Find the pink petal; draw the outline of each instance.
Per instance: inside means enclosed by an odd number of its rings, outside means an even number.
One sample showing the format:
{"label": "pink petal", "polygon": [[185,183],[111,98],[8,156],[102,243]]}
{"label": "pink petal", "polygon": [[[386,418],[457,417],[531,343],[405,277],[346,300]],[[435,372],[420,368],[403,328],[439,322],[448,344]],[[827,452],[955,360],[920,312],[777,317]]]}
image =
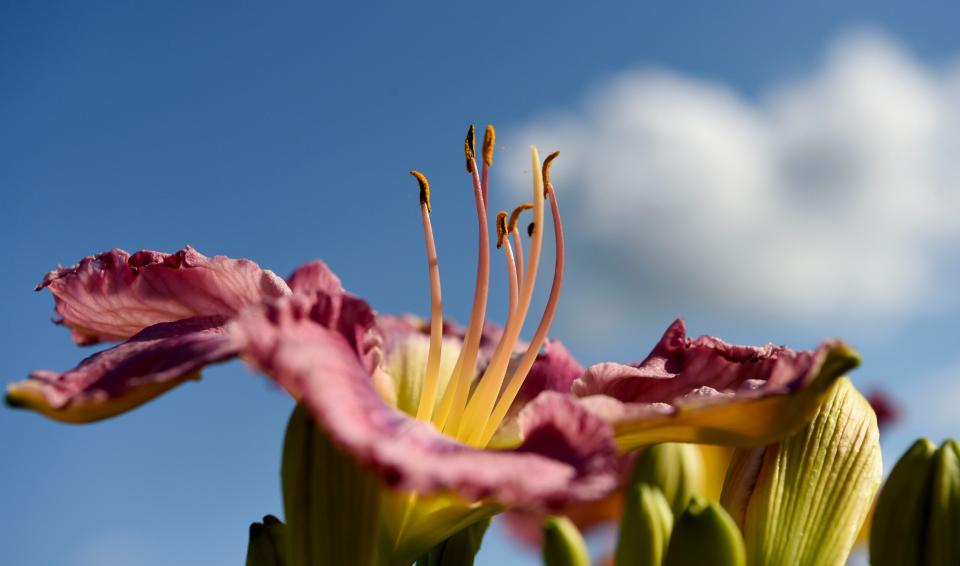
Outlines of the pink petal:
{"label": "pink petal", "polygon": [[681,397],[713,396],[722,392],[761,392],[783,391],[802,387],[822,354],[821,350],[796,352],[782,346],[767,345],[760,347],[730,345],[715,337],[705,336],[695,339],[687,338],[684,322],[678,319],[666,331],[658,344],[643,362],[633,364],[603,363],[592,366],[573,385],[574,394],[582,397],[601,394],[626,402],[639,403],[671,403]]}
{"label": "pink petal", "polygon": [[489,499],[503,504],[536,507],[561,505],[573,500],[601,497],[617,485],[616,452],[609,426],[579,406],[572,398],[558,394],[545,394],[530,404],[520,417],[524,443],[513,451],[482,450],[470,447],[438,433],[429,423],[418,421],[384,403],[375,390],[368,370],[343,334],[311,317],[312,306],[302,295],[280,299],[259,309],[249,309],[231,324],[230,330],[242,345],[244,357],[304,401],[316,421],[340,447],[363,464],[378,470],[388,485],[425,494],[451,491],[470,501]]}
{"label": "pink petal", "polygon": [[131,255],[120,249],[84,258],[77,265],[59,268],[47,274],[36,289],[49,288],[55,297],[55,309],[61,318],[60,322],[70,327],[75,342],[85,344],[126,339],[154,324],[198,316],[232,316],[246,306],[265,298],[289,294],[290,290],[283,280],[249,260],[235,260],[224,256],[206,257],[189,246],[172,254],[144,250]]}
{"label": "pink petal", "polygon": [[224,316],[191,318],[171,323],[161,323],[145,329],[126,342],[86,358],[75,368],[63,373],[42,370],[34,372],[24,381],[8,386],[7,400],[10,404],[36,410],[52,418],[68,422],[87,422],[110,417],[138,406],[189,378],[199,377],[199,369],[206,365],[233,357],[237,351],[233,342],[223,329]]}
{"label": "pink petal", "polygon": [[730,345],[714,337],[686,338],[683,322],[678,320],[671,326],[646,360],[636,364],[603,363],[588,368],[583,377],[574,382],[572,390],[586,407],[612,424],[619,445],[623,451],[658,442],[690,442],[739,446],[754,446],[773,442],[802,426],[812,415],[826,391],[834,381],[860,362],[856,353],[839,340],[823,342],[816,350],[796,352],[781,346],[752,347]]}

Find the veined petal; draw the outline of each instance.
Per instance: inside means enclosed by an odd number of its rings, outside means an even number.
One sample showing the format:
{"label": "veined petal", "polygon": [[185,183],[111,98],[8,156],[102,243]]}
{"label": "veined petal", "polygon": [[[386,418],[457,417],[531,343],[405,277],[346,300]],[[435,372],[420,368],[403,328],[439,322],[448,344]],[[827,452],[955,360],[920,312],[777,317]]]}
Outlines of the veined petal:
{"label": "veined petal", "polygon": [[173,254],[144,250],[131,255],[119,249],[87,257],[72,267],[61,267],[47,274],[36,289],[49,288],[55,298],[55,309],[60,317],[58,321],[71,329],[74,342],[85,344],[126,339],[155,324],[199,316],[232,316],[246,306],[264,298],[290,294],[290,289],[284,281],[268,270],[264,270],[252,261],[231,259],[224,256],[207,257],[188,246]]}
{"label": "veined petal", "polygon": [[246,358],[284,387],[300,396],[320,427],[325,429],[336,444],[364,465],[377,469],[387,485],[424,495],[442,493],[453,494],[465,502],[486,501],[510,506],[555,507],[573,500],[598,498],[616,486],[616,452],[608,425],[579,406],[570,396],[546,393],[530,404],[519,417],[523,443],[512,451],[478,450],[440,434],[429,423],[415,420],[383,402],[374,387],[369,372],[359,360],[356,350],[338,333],[310,318],[302,297],[282,298],[260,309],[249,309],[231,323],[231,333],[237,337]]}
{"label": "veined petal", "polygon": [[772,442],[796,430],[809,420],[830,384],[860,362],[857,354],[842,341],[827,341],[812,351],[795,352],[781,346],[752,347],[730,345],[714,337],[686,338],[684,323],[678,320],[671,326],[646,360],[635,365],[601,364],[591,367],[573,386],[573,392],[592,410],[612,423],[622,450],[659,442],[686,442],[740,446],[754,446]]}
{"label": "veined petal", "polygon": [[34,410],[56,420],[77,423],[99,420],[127,411],[159,395],[188,379],[199,377],[199,370],[206,365],[233,357],[236,353],[234,343],[224,330],[225,317],[194,317],[193,318],[154,325],[137,334],[126,342],[86,358],[75,368],[63,373],[42,370],[34,372],[25,380],[8,386],[6,399],[9,404]]}

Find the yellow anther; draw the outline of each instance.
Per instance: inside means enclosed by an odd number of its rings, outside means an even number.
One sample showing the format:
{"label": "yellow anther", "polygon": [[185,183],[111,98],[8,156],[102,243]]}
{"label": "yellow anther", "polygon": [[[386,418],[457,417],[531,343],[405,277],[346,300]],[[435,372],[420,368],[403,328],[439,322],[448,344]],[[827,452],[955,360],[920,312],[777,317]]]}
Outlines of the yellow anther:
{"label": "yellow anther", "polygon": [[476,143],[474,126],[472,123],[469,127],[464,144],[464,150],[466,162],[466,171],[472,173],[473,171],[473,163],[475,159],[475,141]]}
{"label": "yellow anther", "polygon": [[552,190],[552,186],[550,182],[549,173],[552,162],[560,153],[559,151],[555,151],[547,156],[542,165],[542,174],[544,185],[544,195],[546,196]]}
{"label": "yellow anther", "polygon": [[507,229],[508,232],[512,232],[516,228],[519,217],[522,212],[533,208],[533,203],[523,203],[514,209],[511,214],[508,222]]}
{"label": "yellow anther", "polygon": [[487,125],[486,128],[483,143],[483,155],[484,163],[488,166],[492,165],[495,142],[495,131],[493,125]]}
{"label": "yellow anther", "polygon": [[503,245],[505,239],[508,233],[506,219],[508,214],[504,211],[500,211],[497,215],[496,219],[497,239],[497,248],[500,249]]}
{"label": "yellow anther", "polygon": [[432,212],[431,208],[430,193],[430,187],[427,179],[420,171],[413,170],[409,173],[416,178],[420,188],[420,202],[426,205],[428,212]]}

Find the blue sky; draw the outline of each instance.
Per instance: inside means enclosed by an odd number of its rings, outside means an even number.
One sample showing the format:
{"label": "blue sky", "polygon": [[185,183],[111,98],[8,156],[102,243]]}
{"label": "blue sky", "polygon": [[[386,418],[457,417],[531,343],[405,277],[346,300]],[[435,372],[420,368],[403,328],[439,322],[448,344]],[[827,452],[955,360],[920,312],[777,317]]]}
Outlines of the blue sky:
{"label": "blue sky", "polygon": [[[424,312],[428,305],[416,188],[406,171],[418,167],[431,177],[447,308],[462,320],[471,295],[473,251],[468,180],[462,169],[461,139],[467,123],[496,123],[501,137],[493,200],[505,207],[518,200],[526,140],[564,151],[557,167],[558,191],[570,195],[571,272],[555,333],[584,361],[641,358],[673,316],[684,315],[692,331],[748,343],[772,341],[802,348],[839,334],[859,348],[866,363],[853,377],[866,390],[878,384],[900,396],[908,418],[884,437],[888,465],[915,435],[957,436],[960,368],[956,215],[960,128],[956,7],[930,2],[922,10],[885,3],[809,3],[794,8],[755,3],[700,5],[683,2],[622,6],[478,4],[467,10],[444,4],[259,5],[251,3],[1,3],[0,7],[0,238],[5,248],[0,373],[10,382],[37,368],[67,369],[87,353],[70,344],[66,331],[51,324],[52,299],[30,291],[46,270],[108,248],[173,250],[189,243],[203,252],[251,258],[283,275],[308,258],[323,257],[351,289],[383,311]],[[11,565],[98,565],[237,564],[245,552],[246,526],[265,513],[281,513],[277,464],[289,400],[233,362],[127,416],[90,426],[70,427],[1,407],[0,544]],[[482,563],[526,563],[502,535],[488,536]],[[717,254],[698,255],[697,241],[723,243]],[[700,176],[685,177],[670,160],[677,154]],[[729,143],[711,145],[715,131],[730,132]],[[660,116],[676,117],[665,131],[655,126]],[[803,157],[800,175],[783,163]],[[914,156],[896,144],[916,139]]]}

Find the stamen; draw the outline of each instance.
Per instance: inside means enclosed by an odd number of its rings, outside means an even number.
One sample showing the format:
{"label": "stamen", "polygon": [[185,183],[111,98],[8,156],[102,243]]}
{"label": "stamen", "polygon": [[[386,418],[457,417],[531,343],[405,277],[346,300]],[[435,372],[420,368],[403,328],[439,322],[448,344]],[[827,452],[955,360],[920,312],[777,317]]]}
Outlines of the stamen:
{"label": "stamen", "polygon": [[492,165],[495,142],[495,131],[493,125],[487,125],[482,146],[484,164],[488,167]]}
{"label": "stamen", "polygon": [[495,131],[492,125],[487,125],[484,136],[482,149],[483,155],[483,162],[481,184],[485,207],[488,205],[489,169],[493,161],[493,154],[495,143]]}
{"label": "stamen", "polygon": [[542,168],[542,173],[544,180],[544,191],[552,191],[552,185],[549,176],[551,166],[554,159],[560,155],[560,151],[555,151],[550,154],[547,157],[544,161]]}
{"label": "stamen", "polygon": [[432,212],[430,197],[430,187],[427,179],[421,172],[414,170],[409,173],[416,178],[420,189],[420,200],[421,204],[425,204],[428,212]]}
{"label": "stamen", "polygon": [[517,226],[520,214],[524,211],[532,208],[534,206],[530,203],[523,203],[514,209],[510,216],[507,228],[511,235],[514,241],[515,251],[516,256],[515,259],[518,282],[523,280],[523,246]]}
{"label": "stamen", "polygon": [[[463,424],[457,432],[457,437],[471,444],[475,445],[483,434],[489,416],[501,388],[513,348],[518,338],[531,303],[539,262],[542,245],[542,231],[538,230],[533,236],[530,246],[530,254],[527,260],[527,267],[514,317],[509,320],[488,367],[476,388],[475,392],[463,413]],[[531,156],[534,172],[534,184],[533,207],[535,222],[542,225],[544,210],[544,192],[539,157],[536,147],[531,146]]]}
{"label": "stamen", "polygon": [[476,168],[475,159],[475,131],[474,126],[472,123],[469,127],[464,143],[464,150],[466,162],[466,169],[468,173],[474,173]]}
{"label": "stamen", "polygon": [[535,230],[536,223],[534,222],[530,222],[527,227],[527,231],[528,237],[533,237]]}
{"label": "stamen", "polygon": [[[468,153],[468,168],[472,173],[475,201],[478,219],[479,239],[478,265],[473,306],[462,348],[452,375],[434,419],[437,430],[454,429],[458,427],[462,413],[461,408],[465,405],[471,382],[476,370],[476,363],[485,315],[489,286],[490,253],[488,220],[479,177],[472,153]],[[471,124],[464,150],[472,149],[473,128]]]}
{"label": "stamen", "polygon": [[421,214],[423,223],[430,281],[431,305],[430,342],[424,379],[416,417],[421,420],[431,420],[438,386],[443,332],[443,324],[441,284],[437,254],[430,216],[431,207],[430,203],[429,182],[423,174],[417,171],[411,171],[411,175],[415,177],[420,185]]}
{"label": "stamen", "polygon": [[[541,321],[527,350],[511,376],[510,380],[494,409],[479,440],[479,445],[486,445],[496,432],[516,397],[542,346],[555,315],[562,283],[565,248],[561,218],[555,191],[552,184],[545,184],[545,190],[550,201],[555,235],[555,263],[554,276],[550,294]],[[560,153],[555,151],[544,163],[543,176],[548,180],[550,162]]]}
{"label": "stamen", "polygon": [[506,220],[507,214],[504,210],[498,213],[496,218],[497,240],[496,248],[500,249],[503,245],[507,233],[507,229]]}

